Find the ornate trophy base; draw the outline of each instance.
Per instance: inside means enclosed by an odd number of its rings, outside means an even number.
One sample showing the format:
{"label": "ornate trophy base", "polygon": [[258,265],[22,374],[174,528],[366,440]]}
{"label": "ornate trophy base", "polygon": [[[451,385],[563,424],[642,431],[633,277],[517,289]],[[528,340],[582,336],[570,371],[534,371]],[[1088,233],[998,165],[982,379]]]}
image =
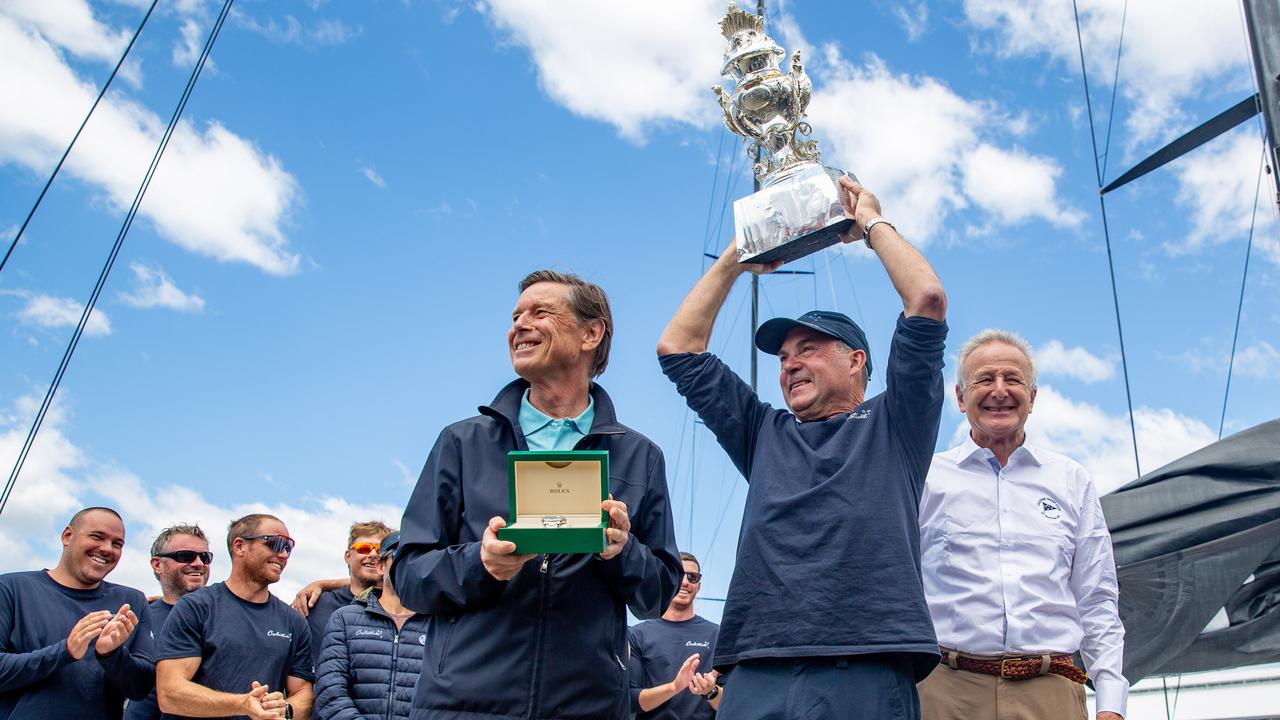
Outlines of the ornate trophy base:
{"label": "ornate trophy base", "polygon": [[734,210],[739,263],[756,263],[789,262],[841,241],[839,235],[848,230],[853,221],[847,218],[839,201],[836,179],[842,175],[853,177],[851,173],[813,163],[806,163],[779,174],[758,192],[735,201]]}

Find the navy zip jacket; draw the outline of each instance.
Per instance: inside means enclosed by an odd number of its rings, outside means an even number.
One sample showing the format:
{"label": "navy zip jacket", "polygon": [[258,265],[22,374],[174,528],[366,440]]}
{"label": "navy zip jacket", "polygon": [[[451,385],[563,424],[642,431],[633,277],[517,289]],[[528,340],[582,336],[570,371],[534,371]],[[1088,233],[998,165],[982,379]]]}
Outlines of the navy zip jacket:
{"label": "navy zip jacket", "polygon": [[422,668],[428,617],[414,614],[398,631],[393,619],[380,605],[374,593],[366,599],[358,599],[333,613],[323,636],[317,669],[314,717],[318,720],[363,720],[408,718],[415,686]]}
{"label": "navy zip jacket", "polygon": [[482,566],[479,544],[490,517],[508,515],[507,451],[528,449],[517,418],[521,399],[529,384],[519,379],[506,386],[480,415],[446,427],[432,449],[401,523],[401,548],[392,569],[396,589],[405,606],[430,615],[425,666],[414,699],[412,718],[448,720],[539,718],[609,720],[629,717],[626,607],[640,618],[659,617],[674,596],[682,568],[675,541],[662,453],[649,439],[618,423],[611,399],[597,384],[590,386],[596,414],[590,433],[577,442],[576,449],[608,450],[611,494],[627,505],[631,525],[629,541],[619,555],[607,561],[594,554],[540,556],[528,562],[511,581],[497,581]]}

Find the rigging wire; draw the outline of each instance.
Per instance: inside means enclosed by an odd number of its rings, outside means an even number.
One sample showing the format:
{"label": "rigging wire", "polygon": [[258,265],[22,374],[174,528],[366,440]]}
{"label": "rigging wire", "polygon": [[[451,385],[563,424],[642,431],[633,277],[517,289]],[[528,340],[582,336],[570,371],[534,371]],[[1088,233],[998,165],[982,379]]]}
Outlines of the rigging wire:
{"label": "rigging wire", "polygon": [[1124,32],[1126,25],[1128,0],[1126,0],[1122,10],[1122,18],[1117,48],[1117,53],[1113,78],[1113,89],[1110,106],[1106,138],[1104,145],[1101,170],[1099,174],[1100,178],[1106,178],[1106,170],[1109,159],[1109,148],[1111,143],[1113,123],[1115,112],[1119,72],[1123,46]]}
{"label": "rigging wire", "polygon": [[704,229],[703,250],[705,254],[708,250],[708,243],[711,231],[711,221],[716,193],[716,187],[718,183],[720,170],[722,165],[722,156],[725,132],[725,128],[722,127],[717,149],[716,161],[712,184],[712,191],[709,197]]}
{"label": "rigging wire", "polygon": [[[1086,105],[1090,128],[1090,135],[1093,152],[1095,169],[1099,191],[1099,200],[1107,254],[1116,323],[1120,347],[1125,389],[1137,477],[1142,475],[1139,458],[1130,382],[1118,296],[1105,199],[1101,192],[1103,180],[1096,139],[1096,133],[1091,104],[1078,7],[1078,0],[1072,0]],[[1114,102],[1110,111],[1114,114]],[[1118,54],[1117,65],[1120,58]]]}
{"label": "rigging wire", "polygon": [[[831,269],[830,256],[830,248],[824,248],[823,252],[823,256],[826,263],[829,289],[831,294],[832,304],[832,310],[839,312],[836,294],[834,287],[833,274]],[[815,308],[817,305],[816,278],[815,281]]]}
{"label": "rigging wire", "polygon": [[2,513],[16,483],[40,428],[69,365],[71,359],[108,278],[143,199],[207,60],[213,45],[219,35],[234,0],[225,0],[222,10],[213,26],[146,172],[84,309],[52,381],[46,393],[17,459],[0,497],[0,513]]}
{"label": "rigging wire", "polygon": [[1260,192],[1263,168],[1267,165],[1265,161],[1267,153],[1265,134],[1263,140],[1263,149],[1255,182],[1255,195],[1252,212],[1250,218],[1250,226],[1246,250],[1231,350],[1227,371],[1218,436],[1221,441],[1224,427],[1235,357],[1236,353],[1250,258]]}
{"label": "rigging wire", "polygon": [[39,194],[26,217],[18,230],[0,262],[0,273],[4,268],[18,243],[68,156],[94,112],[122,66],[159,0],[152,0],[151,4],[119,59],[97,96]]}

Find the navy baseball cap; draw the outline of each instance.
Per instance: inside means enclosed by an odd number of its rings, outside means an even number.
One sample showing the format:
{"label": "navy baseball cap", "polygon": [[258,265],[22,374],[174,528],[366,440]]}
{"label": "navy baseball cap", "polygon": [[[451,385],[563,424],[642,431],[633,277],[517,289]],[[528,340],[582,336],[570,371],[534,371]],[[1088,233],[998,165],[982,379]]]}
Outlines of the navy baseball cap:
{"label": "navy baseball cap", "polygon": [[789,332],[798,327],[805,327],[841,341],[853,349],[862,350],[866,355],[866,370],[868,379],[872,370],[869,345],[863,330],[847,316],[839,312],[815,310],[808,312],[796,319],[784,318],[774,318],[761,325],[755,334],[755,344],[761,350],[767,353],[776,355]]}
{"label": "navy baseball cap", "polygon": [[393,532],[382,539],[380,545],[379,556],[383,558],[389,555],[394,556],[398,550],[400,539],[400,532]]}

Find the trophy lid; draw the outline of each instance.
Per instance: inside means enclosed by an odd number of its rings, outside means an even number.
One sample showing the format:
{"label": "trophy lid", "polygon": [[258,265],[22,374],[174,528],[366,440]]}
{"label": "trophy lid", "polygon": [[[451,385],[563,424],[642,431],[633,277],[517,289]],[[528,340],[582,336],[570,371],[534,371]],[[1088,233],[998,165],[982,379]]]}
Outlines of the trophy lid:
{"label": "trophy lid", "polygon": [[725,52],[721,73],[723,77],[739,81],[748,75],[764,71],[779,71],[778,62],[786,53],[763,31],[763,21],[761,17],[741,10],[731,1],[727,12],[720,24],[724,37],[730,42]]}

